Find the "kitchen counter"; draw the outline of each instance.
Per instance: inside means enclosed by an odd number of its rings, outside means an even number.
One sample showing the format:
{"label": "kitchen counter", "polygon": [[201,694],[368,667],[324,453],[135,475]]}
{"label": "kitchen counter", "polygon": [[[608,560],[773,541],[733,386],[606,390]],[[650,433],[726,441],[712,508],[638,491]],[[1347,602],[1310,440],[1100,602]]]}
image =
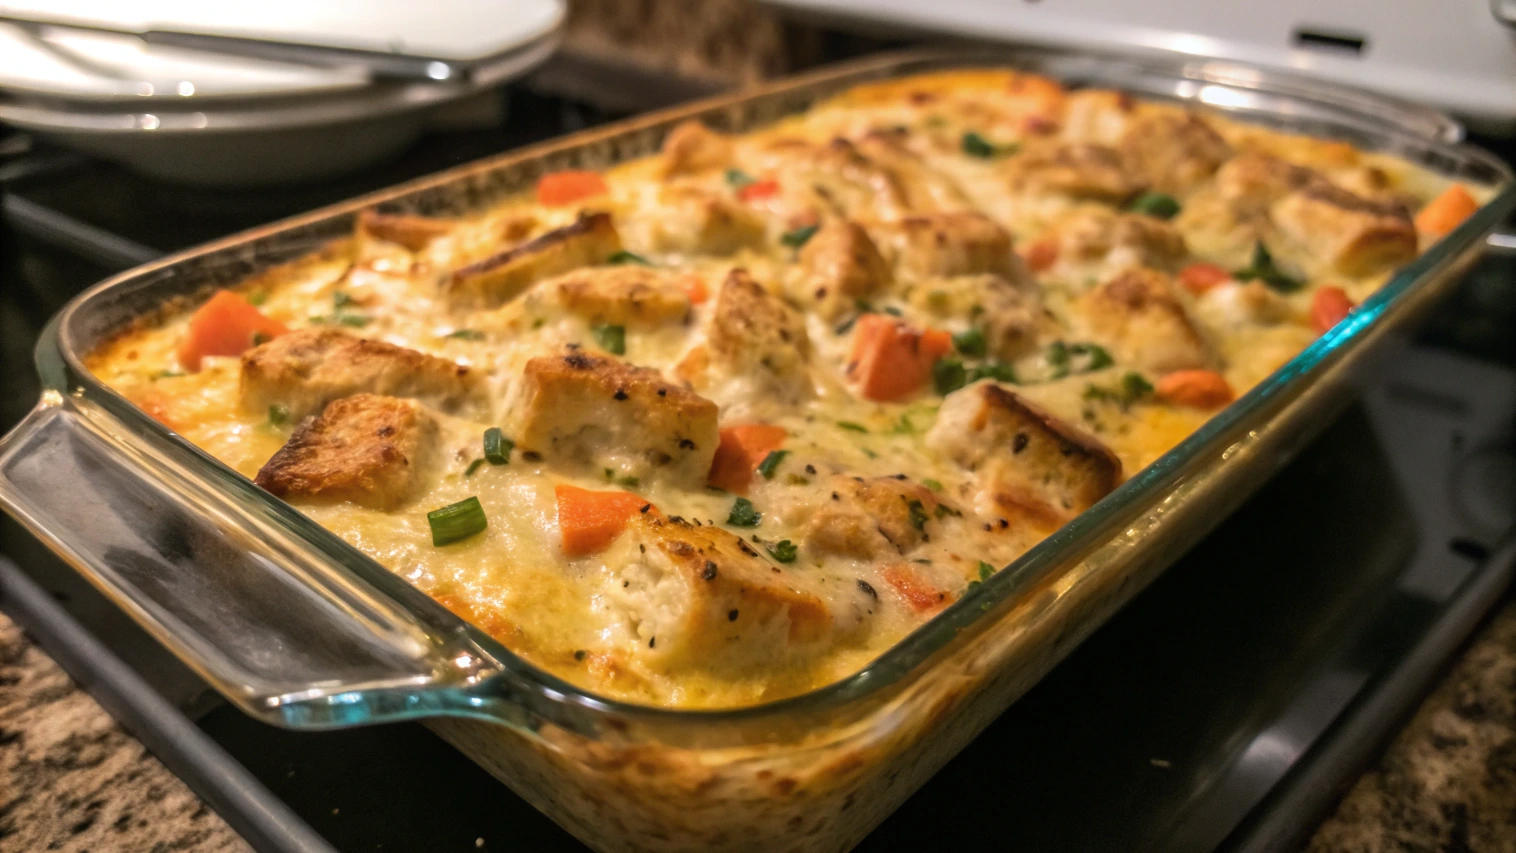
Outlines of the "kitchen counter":
{"label": "kitchen counter", "polygon": [[[233,831],[111,718],[7,618],[0,614],[0,850],[64,850],[241,851],[249,848]],[[1516,600],[1510,600],[1485,624],[1407,724],[1314,834],[1307,851],[1516,851],[1516,673]]]}

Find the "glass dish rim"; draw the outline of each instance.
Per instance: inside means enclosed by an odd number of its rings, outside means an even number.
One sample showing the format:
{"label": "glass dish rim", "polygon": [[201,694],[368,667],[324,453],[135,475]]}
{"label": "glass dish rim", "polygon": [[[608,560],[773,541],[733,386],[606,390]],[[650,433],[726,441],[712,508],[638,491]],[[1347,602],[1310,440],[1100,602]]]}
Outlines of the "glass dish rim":
{"label": "glass dish rim", "polygon": [[[405,582],[368,556],[168,429],[104,384],[87,369],[70,336],[71,320],[101,295],[121,287],[150,284],[190,260],[230,252],[261,239],[346,216],[402,197],[545,156],[711,112],[750,100],[827,83],[862,85],[880,71],[890,76],[991,65],[1012,68],[1045,54],[1124,64],[1186,78],[1186,63],[1141,61],[1112,54],[1017,49],[983,50],[962,54],[927,49],[875,55],[745,90],[696,101],[503,153],[203,244],[105,279],[70,300],[40,337],[35,356],[46,387],[65,394],[79,393],[102,406],[138,437],[192,452],[204,464],[198,473],[224,492],[231,486],[308,545],[325,551],[333,563],[424,623],[442,619],[450,631],[462,630],[494,658],[500,669],[479,682],[461,687],[473,699],[500,697],[507,681],[559,704],[630,719],[712,725],[745,723],[772,716],[810,715],[889,695],[889,689],[902,687],[957,635],[989,625],[992,613],[1056,569],[1076,562],[1079,548],[1098,546],[1125,521],[1171,490],[1191,468],[1247,430],[1270,407],[1289,398],[1437,268],[1451,262],[1516,208],[1516,183],[1508,166],[1487,152],[1471,145],[1409,135],[1389,124],[1374,130],[1382,136],[1463,163],[1479,163],[1501,179],[1499,192],[1459,227],[1398,271],[1344,323],[1321,337],[1148,466],[1135,473],[1107,496],[1042,540],[983,583],[974,594],[960,598],[848,676],[797,695],[752,705],[717,709],[671,708],[609,698],[572,684],[522,658],[499,642],[405,583],[407,588],[433,605],[420,614],[413,594],[398,598],[387,583],[375,583],[374,572]],[[459,689],[457,685],[431,684],[413,688],[414,695]],[[1308,98],[1306,92],[1269,90],[1293,98]],[[302,258],[332,239],[305,248]],[[433,708],[416,715],[451,713]],[[1329,85],[1320,91],[1355,91]]]}

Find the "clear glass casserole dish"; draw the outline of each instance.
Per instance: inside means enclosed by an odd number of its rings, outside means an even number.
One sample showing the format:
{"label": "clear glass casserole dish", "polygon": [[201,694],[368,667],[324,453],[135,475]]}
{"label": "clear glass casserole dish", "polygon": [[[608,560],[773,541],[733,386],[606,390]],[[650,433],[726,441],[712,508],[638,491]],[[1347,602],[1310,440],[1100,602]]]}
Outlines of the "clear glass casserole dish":
{"label": "clear glass casserole dish", "polygon": [[[1476,260],[1488,234],[1516,207],[1508,169],[1484,152],[1454,144],[1457,126],[1425,111],[1216,63],[1160,65],[1059,53],[966,55],[916,54],[875,59],[616,125],[507,155],[230,238],[112,278],[77,298],[49,325],[36,356],[47,390],[39,407],[0,444],[0,501],[185,662],[246,712],[271,723],[309,730],[419,718],[585,842],[600,850],[844,850],[855,843],[1020,694],[1283,464],[1346,400],[1345,385]],[[1396,154],[1442,174],[1499,188],[1497,195],[1453,232],[1399,272],[1359,310],[1148,468],[851,677],[792,699],[732,711],[678,711],[621,703],[588,693],[534,667],[338,538],[168,430],[90,375],[82,357],[119,330],[185,299],[301,256],[350,233],[358,211],[371,208],[438,215],[474,211],[558,169],[594,167],[654,152],[668,129],[692,117],[733,132],[758,127],[860,82],[972,64],[1014,66],[1064,80],[1190,102],[1240,118]]]}

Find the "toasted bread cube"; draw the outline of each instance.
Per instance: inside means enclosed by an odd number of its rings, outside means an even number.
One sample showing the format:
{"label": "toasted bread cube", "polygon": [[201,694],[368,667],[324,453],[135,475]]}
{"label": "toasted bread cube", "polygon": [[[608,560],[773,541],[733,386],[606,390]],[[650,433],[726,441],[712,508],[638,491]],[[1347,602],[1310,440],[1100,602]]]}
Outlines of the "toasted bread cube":
{"label": "toasted bread cube", "polygon": [[800,250],[798,268],[786,281],[786,292],[795,302],[810,306],[824,319],[835,320],[843,315],[856,312],[856,304],[888,289],[892,282],[891,269],[862,226],[849,220],[831,220],[822,226]]}
{"label": "toasted bread cube", "polygon": [[545,281],[534,287],[533,298],[560,307],[592,324],[609,324],[645,328],[687,320],[692,309],[689,296],[676,277],[668,273],[638,265],[586,267]]}
{"label": "toasted bread cube", "polygon": [[1285,238],[1286,245],[1280,246],[1281,252],[1294,258],[1308,271],[1316,275],[1338,274],[1357,277],[1369,275],[1416,258],[1418,251],[1418,238],[1413,221],[1403,205],[1393,201],[1371,201],[1322,181],[1313,182],[1286,195],[1271,206],[1269,214],[1276,231]]}
{"label": "toasted bread cube", "polygon": [[949,178],[930,167],[905,145],[906,135],[897,131],[875,130],[863,136],[856,144],[858,151],[888,172],[902,197],[906,208],[917,213],[970,210],[971,204],[959,186]]}
{"label": "toasted bread cube", "polygon": [[1021,193],[1064,195],[1071,198],[1121,203],[1143,189],[1142,179],[1134,174],[1116,149],[1098,144],[1070,142],[1050,142],[1045,144],[1029,145],[1025,151],[1009,160],[1006,166],[1012,190]]}
{"label": "toasted bread cube", "polygon": [[371,394],[358,394],[331,401],[320,415],[302,420],[286,444],[259,470],[254,483],[280,498],[332,502],[349,501],[368,508],[391,510],[411,496],[437,444],[436,421],[415,401]]}
{"label": "toasted bread cube", "polygon": [[688,120],[674,127],[664,139],[661,149],[665,177],[695,173],[721,168],[732,162],[734,145],[731,137],[708,128],[697,120]]}
{"label": "toasted bread cube", "polygon": [[774,140],[762,153],[762,161],[767,171],[779,176],[781,191],[788,197],[794,197],[792,208],[808,207],[813,214],[828,214],[857,219],[887,220],[896,219],[911,212],[910,201],[897,176],[884,166],[867,156],[852,141],[838,138],[821,145],[806,141],[791,139]]}
{"label": "toasted bread cube", "polygon": [[1122,477],[1120,460],[1101,442],[1038,408],[1015,393],[991,382],[980,382],[947,396],[926,439],[928,446],[975,475],[981,490],[981,500],[1003,512],[1016,512],[1050,525],[1063,524],[1116,488]]}
{"label": "toasted bread cube", "polygon": [[477,262],[456,270],[446,276],[443,285],[449,294],[461,303],[491,305],[509,301],[536,281],[582,267],[602,264],[623,247],[620,238],[609,214],[601,212],[584,212],[570,225],[552,230]]}
{"label": "toasted bread cube", "polygon": [[1167,269],[1174,267],[1188,254],[1183,235],[1169,223],[1151,216],[1118,212],[1098,207],[1083,207],[1060,221],[1051,236],[1058,241],[1058,261],[1076,264],[1097,264],[1112,268],[1139,266]]}
{"label": "toasted bread cube", "polygon": [[744,378],[763,388],[793,399],[810,395],[812,388],[807,369],[809,343],[803,318],[779,297],[769,292],[741,268],[732,270],[722,284],[707,332],[707,345],[711,367],[724,375]]}
{"label": "toasted bread cube", "polygon": [[998,359],[1013,360],[1034,350],[1043,329],[1049,322],[1038,288],[1027,279],[1011,280],[991,274],[934,279],[910,291],[909,300],[912,305],[944,320],[958,320],[980,330],[986,339],[988,353]]}
{"label": "toasted bread cube", "polygon": [[240,394],[243,407],[259,413],[280,405],[294,421],[320,410],[332,400],[362,392],[420,399],[447,408],[477,401],[481,378],[467,366],[385,342],[358,338],[332,328],[308,328],[287,333],[244,353],[241,360]]}
{"label": "toasted bread cube", "polygon": [[1067,140],[1111,146],[1119,145],[1136,118],[1139,104],[1130,94],[1113,90],[1088,88],[1072,91],[1067,96],[1062,126],[1062,134]]}
{"label": "toasted bread cube", "polygon": [[999,224],[979,213],[961,212],[912,216],[874,226],[872,232],[899,274],[917,278],[994,273],[1009,278],[1021,275],[1019,261],[1014,253],[1010,234]]}
{"label": "toasted bread cube", "polygon": [[356,223],[356,235],[359,240],[376,240],[400,245],[412,252],[419,252],[425,249],[435,240],[452,232],[455,224],[445,220],[405,214],[388,214],[369,209],[359,213]]}
{"label": "toasted bread cube", "polygon": [[574,350],[559,356],[533,358],[525,365],[516,436],[520,449],[537,452],[555,462],[597,472],[608,467],[630,475],[664,477],[694,489],[703,485],[719,442],[716,405],[686,389],[665,382],[657,371],[629,365],[614,358]]}
{"label": "toasted bread cube", "polygon": [[1153,189],[1172,194],[1184,194],[1211,177],[1232,154],[1230,146],[1203,118],[1191,113],[1156,111],[1141,116],[1130,122],[1119,146],[1128,163],[1141,180]]}
{"label": "toasted bread cube", "polygon": [[870,560],[907,554],[929,539],[929,525],[933,524],[938,502],[930,490],[916,483],[889,477],[862,478],[838,475],[819,483],[812,498],[795,502],[786,514],[788,521],[797,526],[801,541],[809,554],[823,557],[836,556]]}
{"label": "toasted bread cube", "polygon": [[1217,191],[1240,217],[1262,216],[1273,203],[1289,193],[1321,178],[1313,170],[1261,152],[1243,152],[1220,167],[1215,176]]}
{"label": "toasted bread cube", "polygon": [[827,603],[797,574],[760,555],[758,549],[721,527],[695,525],[678,518],[667,519],[651,512],[639,515],[606,554],[607,577],[604,598],[618,612],[636,639],[638,656],[651,667],[665,672],[687,668],[734,674],[747,670],[780,667],[798,654],[823,649],[839,630]]}
{"label": "toasted bread cube", "polygon": [[767,237],[767,226],[759,214],[727,193],[691,185],[674,183],[657,188],[654,206],[641,212],[635,224],[636,236],[629,235],[628,239],[655,252],[719,255],[731,254],[743,248],[761,246]]}
{"label": "toasted bread cube", "polygon": [[1159,374],[1176,370],[1206,367],[1211,363],[1208,346],[1177,296],[1167,276],[1152,269],[1135,268],[1126,271],[1082,297],[1078,304],[1085,321],[1096,337],[1116,350],[1119,361]]}

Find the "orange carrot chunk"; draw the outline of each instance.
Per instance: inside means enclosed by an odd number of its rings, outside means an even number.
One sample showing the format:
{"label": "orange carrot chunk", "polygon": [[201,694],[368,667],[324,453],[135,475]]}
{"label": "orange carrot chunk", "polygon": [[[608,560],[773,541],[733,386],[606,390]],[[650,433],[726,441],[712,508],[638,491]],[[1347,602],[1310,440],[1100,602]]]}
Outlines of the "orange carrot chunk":
{"label": "orange carrot chunk", "polygon": [[565,554],[574,557],[595,553],[605,549],[623,532],[632,517],[644,511],[655,511],[651,504],[640,496],[625,492],[604,492],[588,490],[569,485],[557,485],[555,489],[558,518]]}
{"label": "orange carrot chunk", "polygon": [[1155,390],[1158,399],[1175,405],[1205,409],[1219,408],[1230,402],[1234,397],[1233,391],[1223,377],[1214,371],[1195,369],[1176,371],[1165,375],[1158,380]]}
{"label": "orange carrot chunk", "polygon": [[198,308],[190,318],[188,332],[178,351],[179,363],[193,373],[201,368],[202,359],[207,356],[235,356],[260,343],[286,333],[288,329],[283,323],[265,316],[242,296],[232,291],[222,290]]}
{"label": "orange carrot chunk", "polygon": [[946,593],[934,587],[907,566],[899,565],[892,565],[885,568],[882,573],[883,579],[905,602],[913,611],[924,612],[944,606],[948,603],[948,597]]}
{"label": "orange carrot chunk", "polygon": [[536,192],[539,203],[549,206],[562,206],[584,199],[607,193],[609,189],[601,175],[595,172],[570,170],[548,174],[541,177],[536,185]]}
{"label": "orange carrot chunk", "polygon": [[709,299],[709,290],[703,279],[699,275],[690,274],[683,277],[680,282],[692,305],[701,305]]}
{"label": "orange carrot chunk", "polygon": [[1031,244],[1024,252],[1023,258],[1028,267],[1034,272],[1044,271],[1055,264],[1059,255],[1059,244],[1053,239],[1041,239]]}
{"label": "orange carrot chunk", "polygon": [[941,330],[917,330],[905,323],[884,315],[866,314],[856,323],[854,344],[848,370],[849,377],[858,384],[859,392],[864,398],[875,401],[899,401],[916,392],[928,379],[936,361],[952,350],[952,336]]}
{"label": "orange carrot chunk", "polygon": [[787,435],[785,428],[764,424],[727,426],[720,430],[720,442],[715,454],[708,478],[709,484],[739,495],[746,495],[755,470],[771,452],[780,448]]}
{"label": "orange carrot chunk", "polygon": [[736,191],[737,197],[745,202],[770,198],[778,194],[779,190],[779,184],[776,180],[766,179],[752,182],[744,185]]}
{"label": "orange carrot chunk", "polygon": [[1478,209],[1478,203],[1462,185],[1454,184],[1428,203],[1415,217],[1415,225],[1418,231],[1433,237],[1442,237],[1454,229]]}
{"label": "orange carrot chunk", "polygon": [[1216,264],[1206,263],[1192,263],[1183,268],[1178,275],[1180,284],[1193,294],[1198,296],[1215,287],[1233,278],[1233,274]]}
{"label": "orange carrot chunk", "polygon": [[1343,289],[1335,286],[1322,286],[1313,295],[1311,314],[1314,328],[1320,333],[1324,333],[1338,324],[1355,306]]}

